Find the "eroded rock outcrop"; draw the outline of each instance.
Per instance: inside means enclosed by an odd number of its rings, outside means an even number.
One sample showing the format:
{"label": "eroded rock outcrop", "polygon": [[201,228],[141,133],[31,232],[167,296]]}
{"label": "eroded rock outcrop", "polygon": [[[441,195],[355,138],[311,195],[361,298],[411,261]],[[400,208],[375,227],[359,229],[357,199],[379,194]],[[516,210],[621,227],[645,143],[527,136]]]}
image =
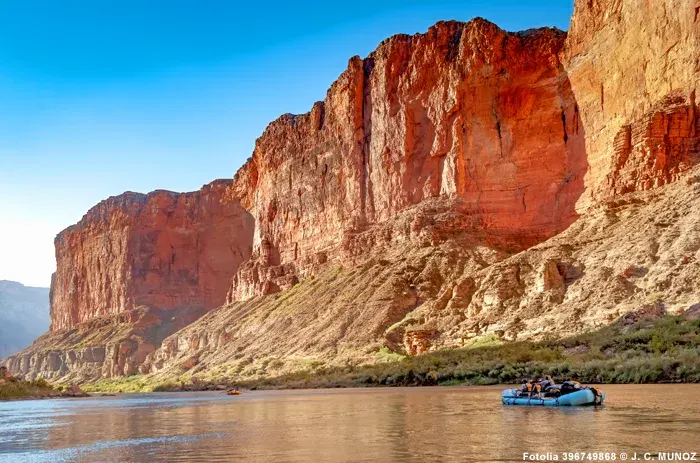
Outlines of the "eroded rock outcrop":
{"label": "eroded rock outcrop", "polygon": [[[508,66],[492,67],[498,53],[485,60],[469,61],[497,40],[482,31],[490,28],[475,22],[457,34],[445,25],[431,30],[437,36],[454,34],[443,56],[457,58],[435,64],[430,48],[421,51],[421,69],[412,68],[413,51],[420,48],[426,37],[391,39],[366,60],[353,62],[340,82],[344,93],[329,92],[330,101],[315,107],[310,116],[283,119],[270,128],[286,135],[275,139],[295,141],[295,127],[312,127],[323,133],[324,111],[340,100],[354,109],[351,127],[358,143],[349,152],[363,154],[361,166],[322,161],[312,164],[311,191],[293,188],[295,155],[306,149],[287,145],[268,150],[283,155],[268,174],[255,160],[266,159],[268,149],[262,144],[233,184],[257,187],[245,203],[256,212],[256,248],[263,242],[273,260],[252,264],[247,270],[277,268],[284,277],[305,268],[297,259],[331,247],[341,238],[346,248],[375,250],[393,276],[359,266],[338,281],[323,281],[323,290],[310,289],[304,281],[286,296],[235,302],[166,340],[168,348],[157,351],[149,371],[182,373],[182,358],[198,359],[188,370],[194,374],[211,371],[213,366],[232,365],[228,374],[276,374],[300,368],[296,363],[310,357],[340,364],[376,360],[377,345],[406,355],[465,344],[484,336],[512,339],[565,335],[596,328],[650,304],[674,311],[691,310],[700,298],[697,201],[698,125],[697,109],[699,5],[693,0],[650,2],[639,0],[577,0],[571,29],[557,66],[540,68],[560,76],[559,95],[564,95],[556,131],[550,117],[529,116],[546,127],[546,134],[532,129],[533,140],[562,141],[566,169],[556,169],[552,190],[536,187],[544,208],[565,204],[559,220],[528,221],[527,206],[517,209],[513,197],[522,192],[511,184],[512,197],[505,194],[509,171],[497,154],[530,138],[502,136],[519,130],[500,126],[508,96],[490,93],[487,106],[500,108],[489,115],[479,113],[481,86],[489,89],[489,71],[504,71],[505,90],[513,84],[514,108],[527,108],[528,95],[547,102],[545,95],[518,90]],[[435,197],[457,217],[462,210],[474,221],[455,220],[452,237],[420,247],[415,237],[446,233],[442,224],[403,242],[390,235],[378,247],[372,224],[387,219],[379,229],[393,231],[391,215],[416,201],[419,211]],[[336,188],[351,179],[346,194],[330,198],[359,198],[361,207],[342,214],[342,203],[332,209],[336,227],[326,227],[326,216],[313,213],[315,204],[323,204],[320,185]],[[362,279],[370,270],[377,284],[395,282],[376,297],[384,301],[384,333],[361,308],[368,307],[365,294],[346,289],[370,284]],[[514,251],[537,243],[532,225],[540,222],[539,238],[544,241],[577,214],[584,214],[566,231],[510,258],[496,253],[485,259],[477,249],[494,248],[501,223]],[[261,284],[270,278],[253,271],[235,280],[231,302],[260,294],[250,282]],[[182,341],[218,329],[223,331],[215,342],[192,349]],[[448,83],[466,61],[478,84],[466,77],[455,89]],[[296,203],[264,182],[265,174],[271,186],[289,178],[289,190],[297,193]],[[418,213],[410,230],[419,231],[424,223],[434,224],[434,215]],[[366,337],[366,350],[351,347],[358,330]],[[339,237],[338,217],[346,217],[352,231]],[[307,317],[303,300],[311,301],[321,322]],[[353,253],[326,252],[347,265]],[[550,167],[545,153],[535,167],[540,173]],[[424,84],[434,68],[441,71],[433,86]],[[452,247],[461,231],[466,242],[458,252]],[[473,192],[479,200],[478,214],[473,210]],[[265,342],[247,342],[265,332]],[[480,202],[494,194],[501,200]],[[352,245],[361,236],[364,246]]]}
{"label": "eroded rock outcrop", "polygon": [[191,324],[207,312],[203,309],[175,310],[142,307],[112,315],[95,318],[71,327],[48,333],[37,339],[32,346],[9,358],[6,363],[11,370],[28,379],[41,377],[66,383],[87,381],[102,378],[111,378],[135,374],[148,356],[158,348],[166,337]]}
{"label": "eroded rock outcrop", "polygon": [[184,374],[234,378],[282,374],[328,366],[343,366],[382,361],[386,352],[411,356],[440,349],[469,346],[484,338],[506,341],[560,337],[598,329],[632,313],[644,312],[649,306],[660,307],[667,313],[692,313],[700,302],[700,213],[695,206],[700,199],[700,185],[675,182],[657,190],[626,194],[620,204],[592,206],[583,218],[560,234],[528,250],[509,256],[475,244],[467,234],[423,248],[416,241],[376,247],[363,264],[355,266],[327,266],[312,278],[305,279],[289,291],[230,304],[207,314],[195,323],[167,338],[162,347],[148,357],[141,370],[166,379]]}
{"label": "eroded rock outcrop", "polygon": [[148,355],[157,349],[165,337],[193,322],[208,311],[224,304],[231,278],[240,264],[251,256],[254,218],[234,200],[221,201],[231,180],[218,180],[191,194],[156,191],[148,194],[128,193],[107,199],[90,210],[79,223],[61,232],[55,239],[57,266],[51,288],[51,331],[28,348],[12,357],[7,362],[12,370],[28,376],[68,380],[119,376],[134,374]]}

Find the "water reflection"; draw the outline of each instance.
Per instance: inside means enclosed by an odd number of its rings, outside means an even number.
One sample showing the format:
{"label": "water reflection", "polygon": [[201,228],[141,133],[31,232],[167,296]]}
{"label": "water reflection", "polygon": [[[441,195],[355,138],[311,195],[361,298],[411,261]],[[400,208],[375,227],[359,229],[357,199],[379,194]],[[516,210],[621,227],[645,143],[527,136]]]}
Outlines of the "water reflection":
{"label": "water reflection", "polygon": [[616,451],[700,451],[700,406],[694,398],[699,397],[700,385],[662,385],[654,386],[607,386],[608,406],[596,409],[505,407],[499,403],[500,388],[434,388],[253,392],[231,398],[219,393],[136,395],[106,398],[0,403],[0,461],[44,462],[81,461],[229,461],[239,459],[250,461],[522,461],[522,452]]}

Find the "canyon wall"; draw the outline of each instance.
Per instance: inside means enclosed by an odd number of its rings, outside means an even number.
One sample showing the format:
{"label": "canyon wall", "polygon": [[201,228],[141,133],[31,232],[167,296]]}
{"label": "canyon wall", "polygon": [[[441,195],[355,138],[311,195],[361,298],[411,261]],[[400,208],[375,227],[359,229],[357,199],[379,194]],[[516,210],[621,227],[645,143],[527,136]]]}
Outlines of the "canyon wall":
{"label": "canyon wall", "polygon": [[[679,313],[700,303],[700,219],[694,207],[700,191],[697,97],[700,3],[689,0],[577,0],[569,36],[558,44],[555,31],[508,34],[478,20],[462,27],[440,23],[424,36],[391,38],[364,61],[353,60],[324,103],[316,105],[310,115],[284,118],[272,125],[234,182],[234,192],[252,192],[242,200],[256,216],[255,255],[235,276],[229,304],[172,336],[146,360],[143,371],[166,377],[186,371],[194,375],[265,376],[307,369],[309,357],[322,366],[381,361],[383,351],[412,355],[441,348],[462,346],[487,335],[506,340],[567,335],[600,328],[631,312]],[[295,140],[315,140],[329,124],[328,109],[337,114],[339,101],[352,109],[344,130],[353,131],[355,144],[345,135],[352,157],[336,159],[331,145],[294,146]],[[513,73],[518,54],[508,55],[509,46],[529,40],[528,51],[548,41],[551,45]],[[305,271],[328,259],[337,262],[279,297],[249,298],[291,286]],[[365,262],[352,259],[364,251]],[[430,228],[428,241],[419,236]],[[296,128],[306,127],[300,139]]]}
{"label": "canyon wall", "polygon": [[156,381],[187,376],[224,381],[277,376],[290,373],[302,383],[314,370],[396,360],[401,355],[416,355],[441,349],[484,345],[488,343],[565,337],[600,329],[620,320],[667,313],[678,314],[700,306],[700,175],[700,166],[696,166],[680,180],[652,190],[621,195],[615,203],[595,205],[565,231],[536,246],[510,256],[490,250],[470,240],[468,232],[430,246],[418,239],[374,248],[360,265],[329,265],[285,292],[232,303],[213,311],[164,340],[161,347],[147,357],[140,371],[153,374]]}
{"label": "canyon wall", "polygon": [[53,277],[50,293],[51,331],[37,340],[32,346],[9,358],[5,363],[13,372],[31,377],[80,382],[97,378],[108,378],[135,374],[149,354],[155,351],[166,337],[187,326],[209,311],[224,304],[231,279],[239,266],[251,256],[254,225],[252,216],[236,200],[224,199],[231,180],[216,180],[196,192],[180,193],[159,190],[148,194],[126,193],[103,201],[88,211],[79,223],[61,232],[55,239],[57,271]]}
{"label": "canyon wall", "polygon": [[103,201],[89,211],[79,223],[61,232],[55,239],[57,267],[51,286],[51,331],[72,328],[80,323],[99,317],[121,313],[140,307],[198,310],[214,309],[224,303],[230,280],[239,265],[250,257],[254,219],[235,201],[221,201],[230,181],[218,180],[196,192],[180,194],[166,191],[158,191],[148,194],[126,193]]}
{"label": "canyon wall", "polygon": [[[587,168],[583,128],[569,81],[558,57],[567,35],[559,30],[546,28],[511,34],[480,18],[467,23],[442,22],[415,36],[398,35],[386,40],[364,60],[355,56],[323,100],[305,115],[285,115],[270,125],[257,143],[252,157],[235,176],[231,193],[255,216],[254,259],[243,266],[235,278],[229,300],[240,300],[288,288],[325,260],[344,261],[366,253],[373,243],[356,243],[355,236],[373,224],[389,221],[406,208],[438,198],[456,215],[452,227],[482,232],[492,244],[521,250],[564,230],[576,217],[575,204],[583,190],[583,176]],[[390,240],[403,240],[407,231],[396,230]]]}
{"label": "canyon wall", "polygon": [[604,201],[620,194],[654,188],[674,180],[698,162],[698,89],[700,82],[700,1],[692,0],[575,0],[575,8],[564,54],[564,62],[576,99],[586,133],[586,150],[590,167],[586,179],[586,192],[578,206],[582,209],[596,201]]}
{"label": "canyon wall", "polygon": [[681,311],[700,301],[700,219],[694,207],[700,194],[698,105],[700,0],[576,0],[569,35],[549,27],[510,34],[485,20],[437,23],[424,34],[393,36],[363,60],[355,56],[321,102],[304,115],[284,115],[267,127],[248,161],[231,181],[217,181],[195,193],[126,194],[103,202],[55,240],[58,268],[52,287],[52,332],[6,363],[29,376],[87,379],[143,372],[169,376],[227,371],[230,375],[276,374],[303,368],[310,360],[347,365],[375,361],[382,351],[410,355],[465,344],[487,335],[506,340],[566,335],[602,327],[631,311],[653,309]]}

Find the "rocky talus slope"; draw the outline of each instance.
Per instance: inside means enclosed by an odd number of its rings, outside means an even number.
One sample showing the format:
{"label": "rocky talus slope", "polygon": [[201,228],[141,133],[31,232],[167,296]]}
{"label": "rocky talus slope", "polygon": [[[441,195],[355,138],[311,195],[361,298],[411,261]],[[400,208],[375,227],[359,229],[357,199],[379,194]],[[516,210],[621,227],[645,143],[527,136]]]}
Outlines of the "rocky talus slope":
{"label": "rocky talus slope", "polygon": [[324,365],[356,364],[470,344],[481,338],[534,339],[578,333],[605,325],[630,312],[681,312],[700,302],[700,216],[693,206],[700,198],[700,127],[697,106],[700,7],[695,0],[577,0],[569,34],[548,27],[511,34],[482,19],[438,23],[424,34],[392,36],[365,59],[354,57],[324,98],[305,115],[285,115],[272,123],[257,141],[253,155],[230,181],[218,181],[194,194],[156,192],[143,197],[130,194],[104,201],[56,239],[58,268],[52,289],[52,332],[4,363],[19,372],[65,380],[88,380],[142,372],[158,377],[267,375]]}

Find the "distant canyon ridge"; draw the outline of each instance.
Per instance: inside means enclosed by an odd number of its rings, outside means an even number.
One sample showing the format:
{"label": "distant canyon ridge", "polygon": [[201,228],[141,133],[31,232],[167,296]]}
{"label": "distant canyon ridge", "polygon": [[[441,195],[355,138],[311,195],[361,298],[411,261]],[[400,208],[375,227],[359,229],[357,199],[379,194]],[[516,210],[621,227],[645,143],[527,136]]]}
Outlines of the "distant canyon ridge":
{"label": "distant canyon ridge", "polygon": [[549,27],[509,33],[484,19],[438,22],[424,34],[392,36],[366,58],[354,57],[321,102],[302,115],[285,114],[270,124],[256,143],[253,154],[231,180],[217,180],[193,193],[127,193],[104,200],[55,239],[57,267],[51,286],[51,328],[30,347],[0,362],[24,376],[76,383],[143,373],[165,378],[275,375],[326,365],[355,365],[467,345],[489,336],[504,341],[559,337],[600,328],[630,313],[680,313],[700,303],[700,133],[697,92],[700,80],[700,3],[696,0],[576,0],[569,33]]}
{"label": "distant canyon ridge", "polygon": [[13,281],[0,280],[0,358],[17,352],[31,344],[35,339],[49,328],[49,288],[28,287]]}

